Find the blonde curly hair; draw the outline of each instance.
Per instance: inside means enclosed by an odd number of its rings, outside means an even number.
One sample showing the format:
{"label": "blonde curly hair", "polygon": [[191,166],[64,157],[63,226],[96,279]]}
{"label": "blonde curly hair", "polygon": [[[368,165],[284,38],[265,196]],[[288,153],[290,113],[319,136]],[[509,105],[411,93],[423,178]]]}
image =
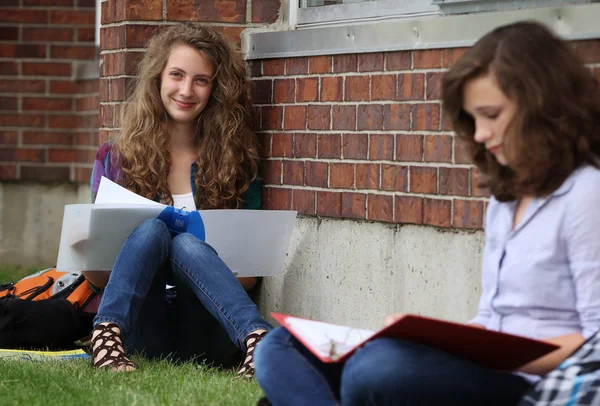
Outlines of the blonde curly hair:
{"label": "blonde curly hair", "polygon": [[112,146],[113,158],[119,161],[122,173],[119,181],[123,186],[140,195],[151,199],[159,197],[172,205],[172,197],[167,180],[171,162],[169,151],[170,138],[167,130],[168,116],[160,97],[160,79],[174,45],[185,44],[196,49],[213,64],[214,71],[213,88],[208,104],[198,117],[195,128],[194,141],[197,148],[197,160],[198,170],[195,175],[196,193],[195,198],[198,209],[237,208],[243,204],[243,197],[251,182],[257,178],[259,157],[257,138],[250,129],[251,105],[244,61],[234,44],[224,35],[211,28],[196,24],[183,24],[171,27],[153,37],[149,42],[146,53],[139,65],[137,78],[133,82],[133,89],[125,104],[121,120],[121,129]]}

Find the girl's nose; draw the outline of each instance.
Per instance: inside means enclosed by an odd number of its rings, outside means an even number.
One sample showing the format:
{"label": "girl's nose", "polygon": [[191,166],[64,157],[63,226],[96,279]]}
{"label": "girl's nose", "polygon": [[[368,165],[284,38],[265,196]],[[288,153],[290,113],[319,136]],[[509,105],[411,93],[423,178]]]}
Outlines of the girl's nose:
{"label": "girl's nose", "polygon": [[475,130],[474,138],[476,142],[480,143],[484,143],[490,139],[492,135],[492,132],[490,128],[486,126],[476,123]]}
{"label": "girl's nose", "polygon": [[192,94],[192,82],[191,80],[189,81],[182,81],[180,86],[179,89],[179,94],[182,96],[188,97],[189,96]]}

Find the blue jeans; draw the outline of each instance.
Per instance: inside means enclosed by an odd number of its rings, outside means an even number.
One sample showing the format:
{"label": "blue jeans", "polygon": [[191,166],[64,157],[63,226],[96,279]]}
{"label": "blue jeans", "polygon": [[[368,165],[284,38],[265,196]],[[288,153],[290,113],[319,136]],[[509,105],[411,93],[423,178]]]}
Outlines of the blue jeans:
{"label": "blue jeans", "polygon": [[[245,338],[252,332],[259,329],[271,330],[272,326],[261,318],[257,308],[225,263],[220,259],[212,247],[188,233],[179,234],[173,238],[165,224],[156,218],[145,221],[133,231],[124,244],[116,260],[94,321],[94,326],[103,322],[114,322],[120,327],[127,352],[140,352],[151,358],[170,356],[175,359],[186,360],[196,358],[219,365],[230,365],[239,349],[245,351]],[[176,285],[176,296],[167,300],[166,282]]]}
{"label": "blue jeans", "polygon": [[408,406],[467,405],[503,406],[516,405],[520,397],[530,385],[524,378],[510,373],[483,368],[463,359],[427,346],[399,339],[381,338],[370,341],[356,352],[343,364],[326,364],[319,361],[297,340],[283,328],[277,328],[269,333],[257,347],[254,360],[257,380],[273,405],[308,405],[315,406],[328,405],[404,405]]}

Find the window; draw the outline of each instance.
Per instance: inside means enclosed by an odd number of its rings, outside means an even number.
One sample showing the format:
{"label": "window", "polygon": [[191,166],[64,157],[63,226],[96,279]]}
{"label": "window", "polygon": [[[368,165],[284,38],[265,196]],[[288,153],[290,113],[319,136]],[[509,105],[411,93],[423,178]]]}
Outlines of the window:
{"label": "window", "polygon": [[432,0],[433,4],[438,5],[442,14],[455,14],[479,12],[509,10],[548,6],[557,6],[573,4],[586,4],[599,2],[600,0],[518,0],[492,0]]}

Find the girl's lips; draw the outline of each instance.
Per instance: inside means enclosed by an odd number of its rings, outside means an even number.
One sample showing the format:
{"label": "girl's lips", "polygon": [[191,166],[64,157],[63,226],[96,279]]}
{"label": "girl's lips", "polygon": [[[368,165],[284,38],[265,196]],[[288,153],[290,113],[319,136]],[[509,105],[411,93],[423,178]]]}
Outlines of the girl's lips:
{"label": "girl's lips", "polygon": [[175,102],[179,107],[184,109],[191,108],[196,104],[194,103],[187,103],[179,101],[174,99]]}
{"label": "girl's lips", "polygon": [[487,148],[489,152],[493,154],[497,154],[500,150],[500,146],[493,146],[495,147],[491,147]]}

